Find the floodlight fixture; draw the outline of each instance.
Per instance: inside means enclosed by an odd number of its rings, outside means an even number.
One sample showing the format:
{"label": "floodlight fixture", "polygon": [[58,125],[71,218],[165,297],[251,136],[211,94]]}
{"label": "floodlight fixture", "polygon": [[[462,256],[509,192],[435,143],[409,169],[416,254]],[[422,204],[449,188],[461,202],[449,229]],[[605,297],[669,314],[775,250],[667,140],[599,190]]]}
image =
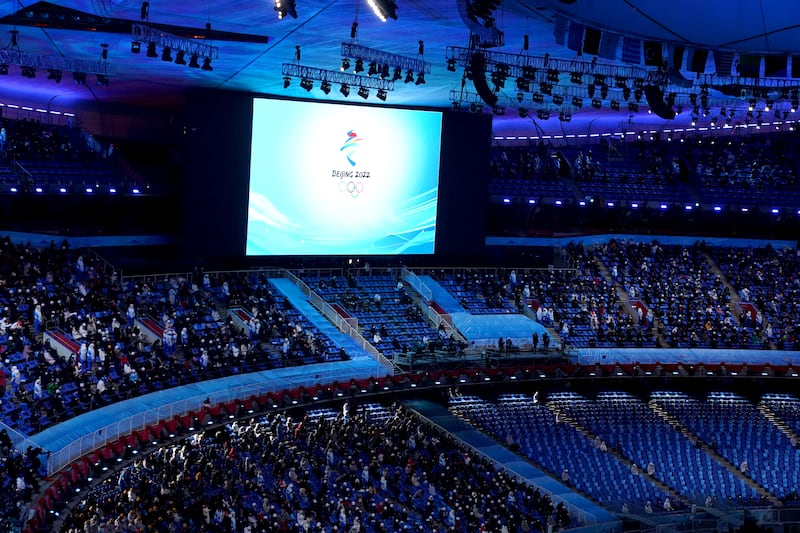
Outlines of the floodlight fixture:
{"label": "floodlight fixture", "polygon": [[297,18],[296,4],[296,0],[274,0],[274,10],[277,14],[279,20],[281,20],[287,16],[291,16],[293,18]]}
{"label": "floodlight fixture", "polygon": [[368,3],[372,9],[374,14],[384,23],[389,17],[397,21],[397,13],[396,15],[397,6],[393,0],[368,0]]}

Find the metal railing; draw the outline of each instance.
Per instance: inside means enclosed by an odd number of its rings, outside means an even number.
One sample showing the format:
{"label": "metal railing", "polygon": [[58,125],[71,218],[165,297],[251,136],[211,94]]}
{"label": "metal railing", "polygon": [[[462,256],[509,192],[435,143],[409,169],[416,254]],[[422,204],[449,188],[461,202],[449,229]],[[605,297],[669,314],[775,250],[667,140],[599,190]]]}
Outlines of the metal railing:
{"label": "metal railing", "polygon": [[358,323],[357,319],[347,318],[342,317],[334,308],[320,297],[316,292],[312,291],[308,285],[293,273],[285,271],[285,276],[293,282],[308,297],[311,304],[315,307],[332,323],[341,331],[353,339],[359,346],[363,350],[368,353],[382,365],[384,366],[389,374],[393,375],[398,371],[394,364],[370,343],[366,341],[358,330]]}
{"label": "metal railing", "polygon": [[432,290],[425,284],[422,281],[416,274],[405,267],[403,267],[401,273],[402,279],[408,283],[415,290],[420,294],[427,304],[429,302],[433,299]]}
{"label": "metal railing", "polygon": [[[307,374],[284,380],[270,380],[233,387],[218,391],[205,393],[133,414],[108,424],[74,440],[59,450],[52,450],[47,463],[48,475],[53,475],[72,462],[87,454],[134,432],[142,430],[152,425],[202,409],[206,398],[214,405],[261,395],[288,390],[313,384],[324,385],[351,380],[382,377],[355,371],[345,365],[340,369],[318,372],[311,371]],[[70,422],[79,427],[79,420],[74,419]]]}
{"label": "metal railing", "polygon": [[519,482],[538,488],[541,494],[546,495],[550,498],[554,505],[560,502],[568,509],[570,515],[586,525],[596,524],[599,522],[596,516],[578,507],[545,488],[536,484],[535,482],[512,469],[508,466],[488,455],[479,449],[471,445],[432,420],[417,412],[417,415],[427,424],[438,429],[441,433],[451,435],[454,439],[458,439],[463,445],[469,447],[473,453],[475,453],[493,464],[497,470],[507,472]]}

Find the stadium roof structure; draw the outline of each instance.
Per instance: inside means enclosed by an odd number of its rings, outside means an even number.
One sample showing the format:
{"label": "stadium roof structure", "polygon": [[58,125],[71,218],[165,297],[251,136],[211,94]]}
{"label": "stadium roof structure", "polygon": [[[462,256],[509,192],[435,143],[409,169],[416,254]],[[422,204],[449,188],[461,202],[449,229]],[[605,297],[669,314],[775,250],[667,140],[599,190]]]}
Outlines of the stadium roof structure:
{"label": "stadium roof structure", "polygon": [[[792,120],[800,79],[800,33],[800,3],[787,1],[739,0],[735,2],[683,0],[656,2],[649,0],[393,0],[239,0],[63,0],[31,2],[12,0],[0,3],[0,102],[101,113],[118,106],[178,109],[190,89],[205,88],[330,101],[366,102],[378,105],[452,107],[498,114],[495,129],[511,133],[519,131],[579,132],[616,131],[636,121],[659,129],[669,122],[681,128],[704,118],[709,127],[722,127],[728,117],[737,122]],[[354,90],[345,96],[339,85],[355,80],[374,89],[366,101]],[[357,59],[363,59],[364,71],[354,72]],[[373,13],[373,5],[386,17],[385,23]],[[343,59],[349,59],[348,71],[341,71]],[[756,101],[752,116],[747,115],[752,100]],[[377,70],[368,76],[373,60]]]}

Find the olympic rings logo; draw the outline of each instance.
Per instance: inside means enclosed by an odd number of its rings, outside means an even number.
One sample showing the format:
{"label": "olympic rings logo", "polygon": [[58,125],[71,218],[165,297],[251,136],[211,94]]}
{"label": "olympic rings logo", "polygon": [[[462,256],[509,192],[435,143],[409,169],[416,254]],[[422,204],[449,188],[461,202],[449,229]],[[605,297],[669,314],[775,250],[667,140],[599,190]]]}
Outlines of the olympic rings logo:
{"label": "olympic rings logo", "polygon": [[339,183],[339,192],[351,194],[349,195],[353,198],[356,198],[363,192],[364,188],[363,182],[359,181],[347,181],[341,180]]}

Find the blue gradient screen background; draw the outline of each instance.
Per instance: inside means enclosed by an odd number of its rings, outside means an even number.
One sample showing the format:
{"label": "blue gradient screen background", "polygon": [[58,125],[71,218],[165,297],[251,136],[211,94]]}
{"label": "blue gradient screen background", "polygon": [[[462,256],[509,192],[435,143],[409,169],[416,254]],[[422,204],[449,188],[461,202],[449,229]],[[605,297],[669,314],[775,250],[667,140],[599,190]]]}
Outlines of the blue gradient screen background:
{"label": "blue gradient screen background", "polygon": [[438,193],[442,114],[438,112],[265,99],[254,99],[246,246],[246,255],[382,255],[434,253]]}

